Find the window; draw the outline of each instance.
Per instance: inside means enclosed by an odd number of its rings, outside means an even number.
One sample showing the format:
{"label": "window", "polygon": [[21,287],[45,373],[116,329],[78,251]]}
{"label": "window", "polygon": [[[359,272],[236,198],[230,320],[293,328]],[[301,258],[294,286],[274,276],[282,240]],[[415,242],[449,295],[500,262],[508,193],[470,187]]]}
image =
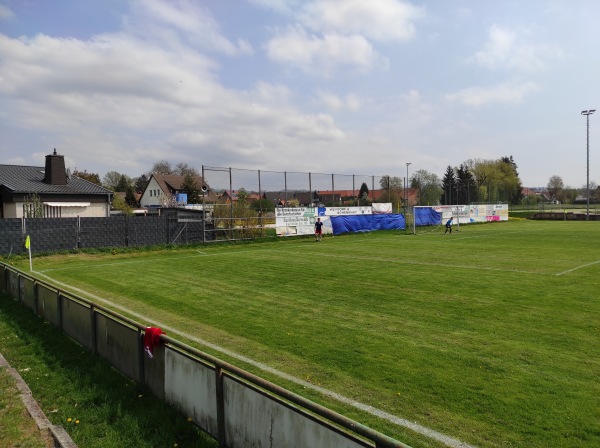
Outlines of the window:
{"label": "window", "polygon": [[49,218],[60,218],[61,216],[61,207],[60,207],[45,205],[44,208],[44,217]]}

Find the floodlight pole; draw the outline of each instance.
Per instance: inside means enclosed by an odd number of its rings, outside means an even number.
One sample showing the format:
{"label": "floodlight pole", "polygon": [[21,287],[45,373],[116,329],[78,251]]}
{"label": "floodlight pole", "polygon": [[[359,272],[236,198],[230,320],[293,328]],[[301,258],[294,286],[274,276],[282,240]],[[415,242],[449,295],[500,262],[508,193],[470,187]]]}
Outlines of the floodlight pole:
{"label": "floodlight pole", "polygon": [[409,175],[409,166],[413,163],[409,162],[406,162],[406,171],[407,169],[406,179],[405,198],[406,198],[405,203],[405,221],[407,218],[407,211],[409,195],[408,195]]}
{"label": "floodlight pole", "polygon": [[586,116],[587,126],[587,133],[586,131],[587,139],[587,166],[586,187],[587,192],[586,195],[587,204],[586,211],[586,220],[589,220],[589,116],[595,112],[595,109],[591,110],[585,110],[580,113]]}

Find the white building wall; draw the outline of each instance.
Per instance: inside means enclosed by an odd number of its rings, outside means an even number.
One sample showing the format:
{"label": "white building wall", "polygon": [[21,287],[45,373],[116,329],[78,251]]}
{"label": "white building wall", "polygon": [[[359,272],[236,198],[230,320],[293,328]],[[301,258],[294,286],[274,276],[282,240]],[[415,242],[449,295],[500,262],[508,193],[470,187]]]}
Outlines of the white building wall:
{"label": "white building wall", "polygon": [[144,207],[161,206],[161,198],[163,194],[162,190],[157,181],[152,177],[149,182],[148,185],[140,199],[140,206]]}
{"label": "white building wall", "polygon": [[[106,203],[92,203],[88,206],[76,207],[60,207],[60,218],[85,217],[105,217],[109,216],[109,205]],[[8,203],[4,204],[4,218],[23,218],[24,216],[23,210],[24,202],[16,202],[14,203]]]}
{"label": "white building wall", "polygon": [[82,217],[105,217],[109,216],[107,204],[101,203],[92,203],[86,207],[61,207],[61,218]]}

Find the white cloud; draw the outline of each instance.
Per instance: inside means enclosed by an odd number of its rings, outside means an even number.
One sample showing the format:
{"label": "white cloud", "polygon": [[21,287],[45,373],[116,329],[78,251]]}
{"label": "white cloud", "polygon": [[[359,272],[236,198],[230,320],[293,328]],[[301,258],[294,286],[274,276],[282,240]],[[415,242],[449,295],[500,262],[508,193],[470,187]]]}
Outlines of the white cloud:
{"label": "white cloud", "polygon": [[175,0],[168,2],[161,0],[135,0],[132,5],[133,15],[129,18],[132,26],[131,31],[139,33],[147,39],[161,39],[165,42],[173,42],[179,45],[179,41],[188,42],[199,48],[232,56],[242,54],[253,54],[252,46],[246,41],[241,39],[233,43],[222,35],[218,24],[208,10],[197,3],[189,0]]}
{"label": "white cloud", "polygon": [[467,88],[451,94],[446,95],[446,99],[451,102],[458,102],[465,105],[478,107],[496,104],[519,104],[526,95],[538,90],[537,84],[530,82],[525,82],[521,83],[515,82],[510,82],[490,87],[482,87],[478,86]]}
{"label": "white cloud", "polygon": [[408,2],[395,0],[346,0],[342,1],[332,0],[321,0],[306,3],[298,15],[299,19],[304,26],[317,31],[326,32],[334,31],[343,34],[358,34],[377,41],[401,41],[413,38],[416,32],[414,22],[424,16],[424,11]]}
{"label": "white cloud", "polygon": [[544,44],[537,44],[530,41],[530,33],[526,31],[517,31],[495,24],[488,29],[488,39],[483,50],[476,53],[471,59],[477,64],[492,70],[503,69],[511,71],[524,72],[540,71],[546,69],[550,61],[564,58],[561,50],[555,46]]}
{"label": "white cloud", "polygon": [[277,62],[295,66],[307,73],[329,76],[340,66],[350,67],[363,71],[369,71],[375,67],[385,65],[385,61],[379,57],[371,45],[364,37],[356,35],[346,36],[335,33],[319,36],[309,33],[302,27],[297,25],[289,27],[272,38],[266,45],[266,51],[269,58]]}
{"label": "white cloud", "polygon": [[356,112],[360,109],[362,104],[360,99],[355,93],[349,93],[344,96],[341,96],[330,92],[318,91],[316,99],[317,103],[323,105],[327,108],[334,111],[347,111]]}
{"label": "white cloud", "polygon": [[[328,114],[302,114],[290,106],[293,94],[285,85],[258,82],[250,92],[234,91],[224,88],[214,76],[215,63],[188,45],[148,41],[138,28],[135,34],[121,33],[100,35],[88,40],[54,38],[42,34],[30,39],[12,39],[0,33],[0,91],[3,107],[0,117],[15,123],[24,131],[43,134],[47,144],[73,157],[73,164],[80,169],[90,169],[90,164],[108,171],[116,169],[135,175],[147,170],[155,160],[163,158],[189,163],[196,167],[210,157],[210,164],[222,162],[228,167],[233,159],[240,165],[253,165],[263,168],[288,166],[290,159],[301,158],[308,153],[307,165],[329,146],[346,138]],[[299,145],[297,141],[310,142],[310,148]]]}

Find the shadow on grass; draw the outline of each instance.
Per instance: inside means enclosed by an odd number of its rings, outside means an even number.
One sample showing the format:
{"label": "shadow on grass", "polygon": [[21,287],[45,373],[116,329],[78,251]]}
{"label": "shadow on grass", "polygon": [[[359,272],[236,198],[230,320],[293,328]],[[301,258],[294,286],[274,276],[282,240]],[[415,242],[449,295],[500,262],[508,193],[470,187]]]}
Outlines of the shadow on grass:
{"label": "shadow on grass", "polygon": [[77,445],[88,447],[121,447],[125,446],[146,447],[217,447],[217,442],[173,408],[152,395],[150,391],[127,378],[114,369],[109,364],[66,336],[51,324],[35,316],[30,309],[0,292],[0,352],[19,373],[29,386],[34,397],[52,423],[64,427]]}

